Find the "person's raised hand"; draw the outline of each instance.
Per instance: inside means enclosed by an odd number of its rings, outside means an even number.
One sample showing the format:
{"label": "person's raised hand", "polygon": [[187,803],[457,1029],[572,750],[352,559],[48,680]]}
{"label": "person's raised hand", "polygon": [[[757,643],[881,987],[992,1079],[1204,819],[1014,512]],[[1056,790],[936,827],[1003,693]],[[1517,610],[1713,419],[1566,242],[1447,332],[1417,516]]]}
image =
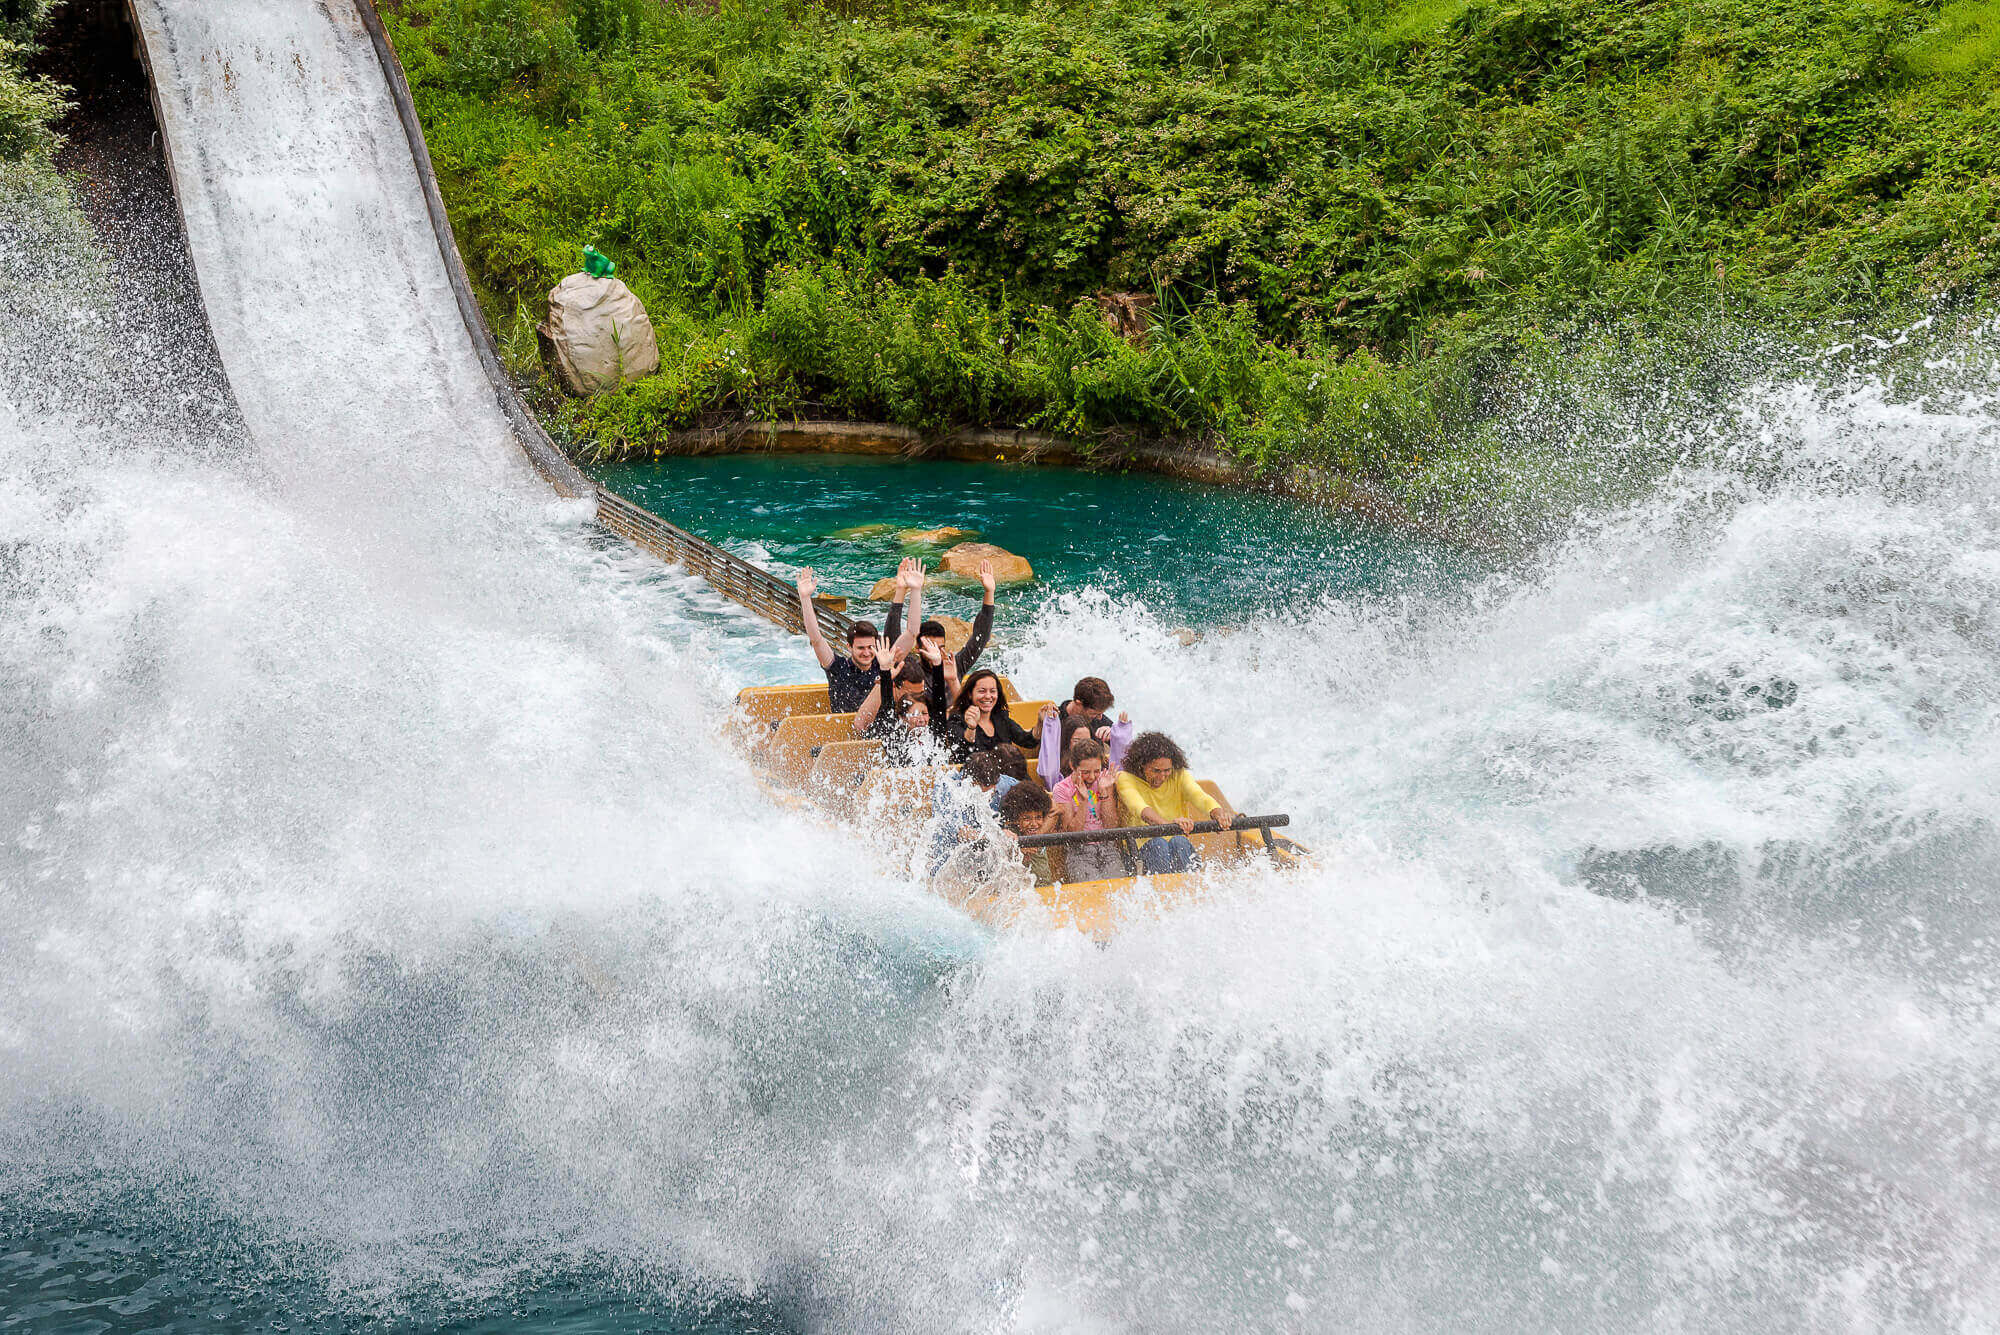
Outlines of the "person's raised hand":
{"label": "person's raised hand", "polygon": [[1056,722],[1058,715],[1057,707],[1052,703],[1043,706],[1040,712],[1040,719],[1045,724]]}
{"label": "person's raised hand", "polygon": [[924,660],[933,667],[941,666],[943,661],[943,651],[942,646],[928,640],[920,641],[918,651]]}
{"label": "person's raised hand", "polygon": [[1128,713],[1121,711],[1118,717],[1119,724],[1125,724],[1130,722]]}
{"label": "person's raised hand", "polygon": [[797,590],[804,597],[810,600],[816,593],[816,577],[814,571],[809,566],[798,570],[795,581]]}
{"label": "person's raised hand", "polygon": [[985,595],[989,600],[994,596],[995,588],[995,574],[992,561],[988,559],[981,562],[979,570],[979,579]]}
{"label": "person's raised hand", "polygon": [[969,704],[964,712],[964,717],[968,733],[977,729],[981,716],[981,712],[978,706]]}
{"label": "person's raised hand", "polygon": [[1109,726],[1101,726],[1094,731],[1093,735],[1095,739],[1108,745],[1111,737],[1111,730]]}

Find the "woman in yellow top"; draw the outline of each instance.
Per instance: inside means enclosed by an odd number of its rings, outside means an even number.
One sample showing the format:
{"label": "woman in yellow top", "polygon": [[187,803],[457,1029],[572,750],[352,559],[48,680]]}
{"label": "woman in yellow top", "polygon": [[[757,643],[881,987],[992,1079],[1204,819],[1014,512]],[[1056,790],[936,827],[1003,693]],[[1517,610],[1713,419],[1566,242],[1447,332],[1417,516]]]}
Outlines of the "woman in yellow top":
{"label": "woman in yellow top", "polygon": [[1139,845],[1139,861],[1149,874],[1186,871],[1198,863],[1198,855],[1187,833],[1197,821],[1211,818],[1226,830],[1237,814],[1206,791],[1194,780],[1181,749],[1165,734],[1153,730],[1136,736],[1127,751],[1115,786],[1124,825],[1130,826],[1176,824],[1182,828],[1181,835],[1149,837]]}

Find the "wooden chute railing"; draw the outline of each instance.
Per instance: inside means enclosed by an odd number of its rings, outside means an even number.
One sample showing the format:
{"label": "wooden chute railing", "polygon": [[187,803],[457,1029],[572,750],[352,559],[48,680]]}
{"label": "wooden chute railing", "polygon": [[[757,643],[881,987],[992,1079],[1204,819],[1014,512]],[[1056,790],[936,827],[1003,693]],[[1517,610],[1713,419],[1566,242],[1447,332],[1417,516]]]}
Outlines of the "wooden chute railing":
{"label": "wooden chute railing", "polygon": [[[596,488],[597,525],[672,564],[677,564],[704,579],[719,593],[794,633],[803,633],[796,589],[789,583],[707,541],[664,520],[612,491]],[[843,644],[852,618],[821,604],[815,608],[819,625],[831,643]]]}

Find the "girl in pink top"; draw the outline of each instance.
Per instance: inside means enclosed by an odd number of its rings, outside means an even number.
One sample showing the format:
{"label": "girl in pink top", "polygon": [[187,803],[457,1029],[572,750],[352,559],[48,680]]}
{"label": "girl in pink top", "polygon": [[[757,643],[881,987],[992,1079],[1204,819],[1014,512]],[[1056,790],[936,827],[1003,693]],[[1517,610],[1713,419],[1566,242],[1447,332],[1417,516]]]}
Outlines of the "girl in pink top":
{"label": "girl in pink top", "polygon": [[[1070,772],[1052,789],[1051,798],[1064,830],[1074,831],[1106,829],[1118,825],[1118,809],[1114,776],[1110,768],[1107,746],[1087,736],[1077,737],[1069,749]],[[1115,842],[1071,845],[1067,848],[1065,880],[1075,882],[1121,877],[1128,874]]]}

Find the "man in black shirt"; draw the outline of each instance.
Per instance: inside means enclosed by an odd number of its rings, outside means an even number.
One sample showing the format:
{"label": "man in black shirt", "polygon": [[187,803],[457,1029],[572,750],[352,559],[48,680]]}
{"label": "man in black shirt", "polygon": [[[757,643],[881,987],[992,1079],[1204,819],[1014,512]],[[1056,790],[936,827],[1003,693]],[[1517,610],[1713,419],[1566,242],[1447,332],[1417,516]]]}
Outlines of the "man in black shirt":
{"label": "man in black shirt", "polygon": [[[854,714],[879,687],[881,701],[886,703],[893,696],[892,670],[915,643],[917,619],[920,615],[923,574],[920,563],[907,558],[899,569],[897,579],[899,596],[911,583],[911,568],[916,567],[909,626],[901,640],[891,647],[886,664],[878,652],[879,638],[876,627],[869,621],[855,621],[848,631],[848,656],[837,655],[827,642],[819,625],[813,601],[817,581],[810,567],[800,570],[796,582],[805,634],[827,678],[831,714]],[[857,734],[867,732],[872,718],[856,730]]]}
{"label": "man in black shirt", "polygon": [[[953,655],[945,650],[945,629],[940,621],[925,621],[919,625],[917,645],[918,660],[927,674],[932,698],[932,722],[934,731],[943,736],[948,715],[955,701],[960,680],[970,672],[988,643],[993,626],[995,607],[995,571],[989,559],[980,565],[979,576],[983,589],[983,601],[965,644]],[[885,622],[885,632],[892,641],[899,637],[902,600],[900,596],[891,607]]]}

